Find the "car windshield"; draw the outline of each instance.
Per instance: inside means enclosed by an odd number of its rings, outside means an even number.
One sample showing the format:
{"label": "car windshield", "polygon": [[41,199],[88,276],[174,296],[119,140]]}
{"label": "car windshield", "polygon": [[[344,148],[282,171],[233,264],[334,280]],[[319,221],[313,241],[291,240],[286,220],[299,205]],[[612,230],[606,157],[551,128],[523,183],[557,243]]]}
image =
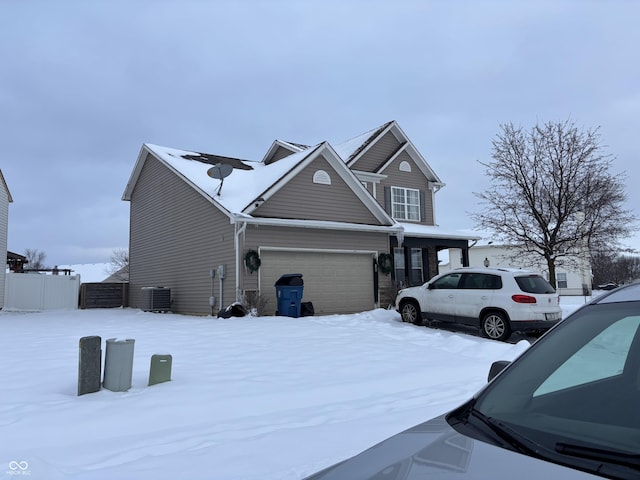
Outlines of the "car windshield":
{"label": "car windshield", "polygon": [[522,276],[516,276],[515,279],[519,287],[523,292],[535,294],[551,294],[555,293],[555,290],[547,280],[542,277],[538,275],[526,275]]}
{"label": "car windshield", "polygon": [[551,335],[546,336],[531,346],[527,353],[486,387],[476,399],[473,408],[482,418],[487,418],[559,457],[568,464],[587,459],[639,469],[640,420],[640,301],[591,305],[580,310],[556,327]]}

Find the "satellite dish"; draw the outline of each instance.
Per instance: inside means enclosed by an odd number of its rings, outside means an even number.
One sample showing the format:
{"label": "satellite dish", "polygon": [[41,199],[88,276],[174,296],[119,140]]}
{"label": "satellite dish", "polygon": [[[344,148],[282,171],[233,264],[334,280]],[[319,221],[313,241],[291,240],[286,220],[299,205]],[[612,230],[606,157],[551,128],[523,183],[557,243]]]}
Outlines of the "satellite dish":
{"label": "satellite dish", "polygon": [[226,164],[218,163],[213,166],[207,170],[207,175],[212,178],[221,180],[220,186],[219,186],[217,191],[217,195],[219,195],[225,178],[231,174],[233,170],[233,166]]}
{"label": "satellite dish", "polygon": [[223,179],[231,174],[233,170],[233,167],[227,164],[223,164],[219,163],[220,164],[216,164],[207,170],[207,174],[212,178],[217,179]]}

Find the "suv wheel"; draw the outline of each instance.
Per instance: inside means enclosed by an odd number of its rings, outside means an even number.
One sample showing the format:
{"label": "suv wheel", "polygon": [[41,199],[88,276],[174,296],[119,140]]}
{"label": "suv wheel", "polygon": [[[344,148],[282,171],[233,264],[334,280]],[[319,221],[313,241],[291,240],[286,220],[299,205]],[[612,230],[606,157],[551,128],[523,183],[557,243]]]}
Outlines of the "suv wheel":
{"label": "suv wheel", "polygon": [[483,317],[481,323],[481,327],[483,335],[494,340],[504,341],[510,336],[511,332],[509,323],[504,314],[497,312],[490,312]]}
{"label": "suv wheel", "polygon": [[403,302],[400,306],[400,311],[403,322],[409,322],[415,325],[421,325],[422,323],[421,312],[419,306],[416,301],[411,300]]}

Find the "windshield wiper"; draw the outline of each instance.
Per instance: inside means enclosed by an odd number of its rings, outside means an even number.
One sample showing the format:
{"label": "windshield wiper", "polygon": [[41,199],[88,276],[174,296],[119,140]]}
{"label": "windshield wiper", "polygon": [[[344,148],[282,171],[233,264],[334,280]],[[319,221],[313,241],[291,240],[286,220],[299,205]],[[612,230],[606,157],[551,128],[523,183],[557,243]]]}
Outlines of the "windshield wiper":
{"label": "windshield wiper", "polygon": [[[471,405],[466,411],[466,423],[473,419],[480,421],[470,423],[487,435],[486,430],[490,430],[494,436],[501,440],[504,447],[529,456],[609,477],[623,479],[637,479],[640,468],[640,455],[631,454],[623,452],[606,450],[559,442],[555,446],[555,451],[529,438],[497,419],[484,414]],[[458,421],[462,421],[462,417],[458,415]],[[485,426],[481,430],[479,425]],[[568,460],[572,456],[574,460]]]}
{"label": "windshield wiper", "polygon": [[560,442],[556,444],[555,450],[559,453],[570,456],[578,457],[598,461],[602,461],[633,468],[640,469],[640,455],[614,450],[610,450]]}
{"label": "windshield wiper", "polygon": [[530,439],[496,419],[488,416],[472,407],[471,414],[485,424],[503,440],[507,442],[512,448],[521,453],[537,457],[545,457],[540,451],[549,451],[547,448]]}

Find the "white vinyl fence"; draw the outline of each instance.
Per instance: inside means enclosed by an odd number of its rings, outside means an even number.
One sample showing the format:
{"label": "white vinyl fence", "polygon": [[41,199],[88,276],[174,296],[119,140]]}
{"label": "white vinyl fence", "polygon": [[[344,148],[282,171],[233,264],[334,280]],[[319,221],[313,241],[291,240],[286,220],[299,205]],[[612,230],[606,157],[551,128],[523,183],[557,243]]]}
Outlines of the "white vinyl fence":
{"label": "white vinyl fence", "polygon": [[4,310],[26,310],[30,311],[38,310],[78,308],[80,284],[80,275],[53,275],[37,274],[15,273],[6,273],[5,282]]}

